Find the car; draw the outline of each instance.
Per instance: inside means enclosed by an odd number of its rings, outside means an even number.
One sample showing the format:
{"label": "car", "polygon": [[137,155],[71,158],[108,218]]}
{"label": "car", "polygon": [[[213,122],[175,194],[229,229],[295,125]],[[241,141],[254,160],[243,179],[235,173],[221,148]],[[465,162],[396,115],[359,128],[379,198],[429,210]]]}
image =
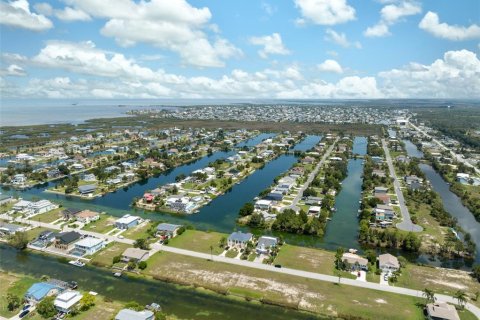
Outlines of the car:
{"label": "car", "polygon": [[26,310],[30,308],[32,306],[30,304],[26,304],[26,306],[25,304],[22,310]]}
{"label": "car", "polygon": [[277,264],[273,267],[277,268],[281,268],[282,266],[279,264]]}
{"label": "car", "polygon": [[21,318],[25,317],[30,311],[27,309],[28,310],[23,310],[19,315],[18,317]]}

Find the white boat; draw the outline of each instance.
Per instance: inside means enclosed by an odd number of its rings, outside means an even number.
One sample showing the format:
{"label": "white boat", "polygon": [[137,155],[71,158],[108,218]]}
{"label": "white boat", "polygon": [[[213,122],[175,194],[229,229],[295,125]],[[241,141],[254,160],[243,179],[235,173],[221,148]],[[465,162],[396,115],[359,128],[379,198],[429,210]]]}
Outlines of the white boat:
{"label": "white boat", "polygon": [[113,275],[116,277],[119,277],[123,274],[120,272],[115,272]]}
{"label": "white boat", "polygon": [[78,260],[72,260],[68,262],[70,263],[69,264],[79,267],[81,267],[85,266],[85,263],[82,262]]}
{"label": "white boat", "polygon": [[348,253],[356,254],[358,251],[359,250],[350,248],[348,251],[350,252]]}

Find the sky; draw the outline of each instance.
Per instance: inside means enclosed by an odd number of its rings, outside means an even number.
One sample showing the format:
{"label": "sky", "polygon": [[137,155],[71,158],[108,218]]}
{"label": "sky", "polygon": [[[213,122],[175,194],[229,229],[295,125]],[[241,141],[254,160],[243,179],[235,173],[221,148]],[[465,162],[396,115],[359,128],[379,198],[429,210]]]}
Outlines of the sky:
{"label": "sky", "polygon": [[203,0],[62,0],[56,1],[0,0],[0,82],[1,98],[122,98],[153,99],[157,98],[298,99],[447,98],[480,99],[480,0],[305,0],[211,1]]}

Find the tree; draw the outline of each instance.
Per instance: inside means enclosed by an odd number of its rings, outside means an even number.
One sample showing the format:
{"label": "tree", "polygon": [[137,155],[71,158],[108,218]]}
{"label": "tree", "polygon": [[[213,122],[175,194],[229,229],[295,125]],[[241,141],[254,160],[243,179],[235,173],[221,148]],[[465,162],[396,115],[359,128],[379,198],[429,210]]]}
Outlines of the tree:
{"label": "tree", "polygon": [[130,271],[131,270],[135,269],[136,265],[136,262],[134,260],[130,260],[128,263],[127,267]]}
{"label": "tree", "polygon": [[138,303],[134,301],[129,301],[125,306],[126,309],[131,309],[137,311],[141,311],[145,308]]}
{"label": "tree", "polygon": [[225,236],[223,237],[219,240],[219,247],[223,248],[224,247],[227,245],[227,239]]}
{"label": "tree", "polygon": [[138,268],[142,270],[146,269],[147,265],[147,262],[146,261],[142,261],[138,263]]}
{"label": "tree", "polygon": [[21,303],[21,299],[17,296],[11,293],[7,293],[6,299],[7,301],[8,306],[7,307],[9,311],[13,311],[20,307]]}
{"label": "tree", "polygon": [[436,300],[435,295],[433,291],[427,288],[426,287],[423,291],[423,295],[426,299],[426,304],[431,303],[432,303]]}
{"label": "tree", "polygon": [[115,256],[114,256],[112,260],[112,264],[115,264],[120,262],[121,260],[121,256],[119,255]]}
{"label": "tree", "polygon": [[480,281],[480,264],[475,264],[474,266],[473,264],[472,271],[472,276],[479,281]]}
{"label": "tree", "polygon": [[458,290],[454,295],[454,298],[457,299],[459,305],[461,309],[463,309],[466,303],[466,299],[467,297],[466,293],[462,290]]}
{"label": "tree", "polygon": [[10,245],[19,250],[25,250],[28,244],[28,238],[26,233],[24,232],[17,232],[10,238],[9,243]]}
{"label": "tree", "polygon": [[341,270],[343,270],[345,267],[345,265],[342,259],[343,255],[345,251],[344,248],[340,247],[338,248],[337,248],[335,256],[335,265],[336,269]]}
{"label": "tree", "polygon": [[80,310],[82,311],[86,311],[95,305],[95,296],[89,293],[85,293],[81,299],[80,300]]}
{"label": "tree", "polygon": [[134,245],[135,248],[139,248],[145,250],[150,250],[149,245],[146,240],[147,239],[142,238],[138,238],[140,239],[135,240]]}
{"label": "tree", "polygon": [[57,314],[57,311],[54,305],[54,301],[55,297],[54,296],[50,296],[45,298],[37,304],[36,311],[44,318],[50,318]]}

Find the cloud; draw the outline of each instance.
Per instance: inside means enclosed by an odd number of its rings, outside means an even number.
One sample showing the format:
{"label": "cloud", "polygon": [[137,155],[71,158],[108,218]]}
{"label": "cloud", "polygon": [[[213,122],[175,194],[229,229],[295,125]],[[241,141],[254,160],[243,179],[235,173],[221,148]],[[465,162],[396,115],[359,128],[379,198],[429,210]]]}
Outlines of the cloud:
{"label": "cloud", "polygon": [[480,26],[473,24],[467,27],[460,26],[454,25],[449,25],[446,23],[440,23],[439,17],[436,13],[429,11],[424,17],[419,24],[420,29],[422,29],[430,33],[436,37],[456,41],[460,41],[474,39],[480,39]]}
{"label": "cloud", "polygon": [[317,66],[320,71],[325,72],[331,72],[340,74],[343,73],[343,69],[340,64],[336,61],[331,59],[327,59],[322,63]]}
{"label": "cloud", "polygon": [[400,21],[404,17],[415,15],[421,13],[422,9],[420,4],[413,2],[407,1],[403,1],[399,4],[389,4],[385,6],[381,9],[381,19],[375,26],[369,27],[363,32],[366,37],[381,37],[391,35],[388,27],[393,25]]}
{"label": "cloud", "polygon": [[0,70],[0,75],[5,76],[18,76],[23,77],[21,76],[26,76],[27,74],[23,68],[15,64],[10,64],[6,69]]}
{"label": "cloud", "polygon": [[355,9],[347,4],[347,0],[295,0],[296,7],[299,8],[303,19],[298,21],[304,23],[306,20],[315,24],[322,25],[334,25],[347,22],[355,19]]}
{"label": "cloud", "polygon": [[88,14],[81,10],[68,7],[66,7],[62,10],[55,10],[55,16],[61,20],[66,21],[89,21],[92,19],[91,18]]}
{"label": "cloud", "polygon": [[53,24],[48,18],[41,14],[32,13],[30,10],[28,0],[13,0],[15,1],[6,2],[0,1],[0,24],[1,24],[17,28],[21,28],[39,32],[47,30],[53,27]]}
{"label": "cloud", "polygon": [[346,33],[338,33],[335,31],[331,29],[327,29],[325,33],[326,33],[326,35],[324,39],[328,41],[333,42],[343,47],[347,48],[352,46],[358,48],[360,50],[361,46],[360,42],[356,41],[357,42],[350,42],[347,38],[345,34]]}
{"label": "cloud", "polygon": [[268,55],[272,54],[283,55],[287,55],[291,53],[284,45],[281,38],[280,34],[276,33],[272,33],[274,34],[260,37],[250,37],[250,43],[254,45],[264,46],[258,53],[264,59],[268,58]]}
{"label": "cloud", "polygon": [[444,54],[443,59],[438,59],[429,65],[424,65],[416,63],[411,63],[403,68],[399,69],[395,69],[379,73],[379,77],[384,80],[383,90],[388,96],[403,98],[480,98],[480,61],[474,52],[466,50],[459,51],[449,51]]}
{"label": "cloud", "polygon": [[212,26],[210,22],[212,16],[208,7],[198,8],[192,6],[184,0],[173,0],[165,1],[161,0],[143,1],[138,2],[130,0],[72,0],[71,2],[74,7],[93,17],[108,19],[101,31],[101,35],[114,38],[119,45],[127,47],[140,43],[144,43],[179,54],[183,63],[200,67],[224,67],[226,59],[242,56],[242,52],[227,40],[221,38],[209,39],[207,32],[211,32]]}

